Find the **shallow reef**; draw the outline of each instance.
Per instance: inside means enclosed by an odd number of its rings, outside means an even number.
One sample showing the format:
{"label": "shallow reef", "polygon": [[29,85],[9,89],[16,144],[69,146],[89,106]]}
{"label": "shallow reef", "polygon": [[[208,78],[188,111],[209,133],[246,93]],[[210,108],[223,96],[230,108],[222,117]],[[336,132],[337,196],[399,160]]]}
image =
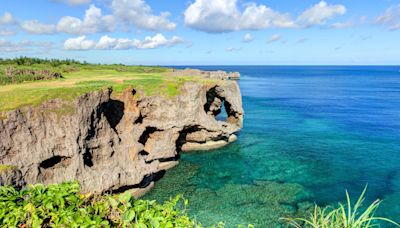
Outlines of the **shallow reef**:
{"label": "shallow reef", "polygon": [[199,167],[195,164],[185,161],[177,167],[167,173],[165,178],[156,183],[156,187],[144,198],[148,199],[156,199],[162,201],[167,200],[172,195],[183,194],[189,201],[189,214],[202,224],[208,226],[224,221],[228,227],[233,227],[239,224],[253,224],[259,227],[276,227],[282,225],[280,218],[298,216],[305,213],[314,205],[309,200],[311,196],[300,184],[293,184],[281,183],[270,181],[255,181],[250,184],[234,183],[230,183],[212,187],[207,187],[196,178],[199,173]]}

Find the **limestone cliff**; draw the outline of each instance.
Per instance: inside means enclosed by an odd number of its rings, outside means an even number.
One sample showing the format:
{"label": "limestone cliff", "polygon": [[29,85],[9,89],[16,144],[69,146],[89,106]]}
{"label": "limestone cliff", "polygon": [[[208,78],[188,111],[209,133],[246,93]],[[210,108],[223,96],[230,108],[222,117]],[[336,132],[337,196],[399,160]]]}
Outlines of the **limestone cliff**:
{"label": "limestone cliff", "polygon": [[[13,175],[24,178],[13,182],[32,184],[37,183],[57,183],[69,180],[79,180],[84,191],[97,192],[118,192],[130,189],[146,188],[163,175],[166,170],[176,165],[180,152],[184,151],[216,148],[236,139],[235,133],[242,127],[243,117],[241,94],[237,82],[229,80],[210,80],[209,83],[186,82],[181,88],[180,94],[174,97],[146,96],[139,91],[132,89],[127,90],[122,93],[115,93],[110,89],[88,93],[71,102],[58,99],[44,103],[37,107],[26,107],[8,112],[6,119],[0,121],[0,164],[11,165],[18,168],[22,175]],[[216,116],[223,110],[222,105],[227,113],[227,121],[217,121]]]}

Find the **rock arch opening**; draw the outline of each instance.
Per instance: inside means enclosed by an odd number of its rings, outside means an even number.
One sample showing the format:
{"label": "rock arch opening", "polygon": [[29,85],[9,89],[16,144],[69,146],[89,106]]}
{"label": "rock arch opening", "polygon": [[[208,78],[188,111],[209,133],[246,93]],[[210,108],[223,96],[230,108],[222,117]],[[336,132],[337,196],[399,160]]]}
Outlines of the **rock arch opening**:
{"label": "rock arch opening", "polygon": [[206,94],[207,100],[206,104],[204,105],[204,109],[207,114],[215,117],[217,121],[220,121],[227,122],[229,118],[230,112],[230,104],[226,101],[224,97],[223,97],[218,94],[217,87],[212,87],[214,88],[209,89]]}

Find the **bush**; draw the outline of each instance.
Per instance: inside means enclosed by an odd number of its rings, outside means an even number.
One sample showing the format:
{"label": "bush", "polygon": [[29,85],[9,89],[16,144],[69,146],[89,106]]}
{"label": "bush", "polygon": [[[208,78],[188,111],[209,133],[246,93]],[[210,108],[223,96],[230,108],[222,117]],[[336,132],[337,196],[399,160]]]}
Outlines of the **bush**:
{"label": "bush", "polygon": [[80,193],[80,185],[76,182],[71,182],[55,185],[44,186],[40,185],[30,186],[24,190],[18,190],[12,187],[0,186],[0,226],[3,227],[136,227],[140,228],[145,227],[200,227],[186,215],[185,209],[187,205],[187,201],[178,196],[162,204],[157,203],[156,201],[142,200],[135,200],[128,192],[118,195],[85,195]]}
{"label": "bush", "polygon": [[299,228],[303,227],[322,228],[364,228],[379,227],[376,222],[386,222],[391,224],[397,227],[400,227],[400,225],[393,221],[389,219],[381,217],[376,217],[375,214],[376,211],[382,201],[378,200],[375,201],[371,204],[364,210],[361,209],[363,203],[365,199],[364,196],[367,188],[365,188],[361,195],[353,207],[347,190],[346,193],[347,205],[339,204],[338,208],[334,208],[328,207],[322,208],[316,205],[313,212],[308,218],[285,218],[289,225],[290,226]]}

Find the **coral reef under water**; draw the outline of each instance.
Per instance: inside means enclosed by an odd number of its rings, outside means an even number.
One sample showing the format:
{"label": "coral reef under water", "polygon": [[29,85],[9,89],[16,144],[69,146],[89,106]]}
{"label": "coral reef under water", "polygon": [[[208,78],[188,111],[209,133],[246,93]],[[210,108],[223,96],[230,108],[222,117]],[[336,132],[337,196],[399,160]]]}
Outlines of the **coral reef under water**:
{"label": "coral reef under water", "polygon": [[228,228],[240,224],[253,224],[260,227],[275,227],[281,224],[280,218],[285,217],[298,216],[303,214],[309,209],[313,207],[312,203],[307,200],[312,196],[300,184],[291,184],[268,181],[255,181],[251,184],[234,183],[230,183],[211,188],[199,182],[198,176],[199,166],[184,160],[180,165],[167,173],[165,177],[156,183],[156,187],[144,198],[148,199],[156,199],[162,201],[169,199],[170,195],[183,194],[190,202],[189,212],[196,220],[205,225],[212,225],[224,220]]}

